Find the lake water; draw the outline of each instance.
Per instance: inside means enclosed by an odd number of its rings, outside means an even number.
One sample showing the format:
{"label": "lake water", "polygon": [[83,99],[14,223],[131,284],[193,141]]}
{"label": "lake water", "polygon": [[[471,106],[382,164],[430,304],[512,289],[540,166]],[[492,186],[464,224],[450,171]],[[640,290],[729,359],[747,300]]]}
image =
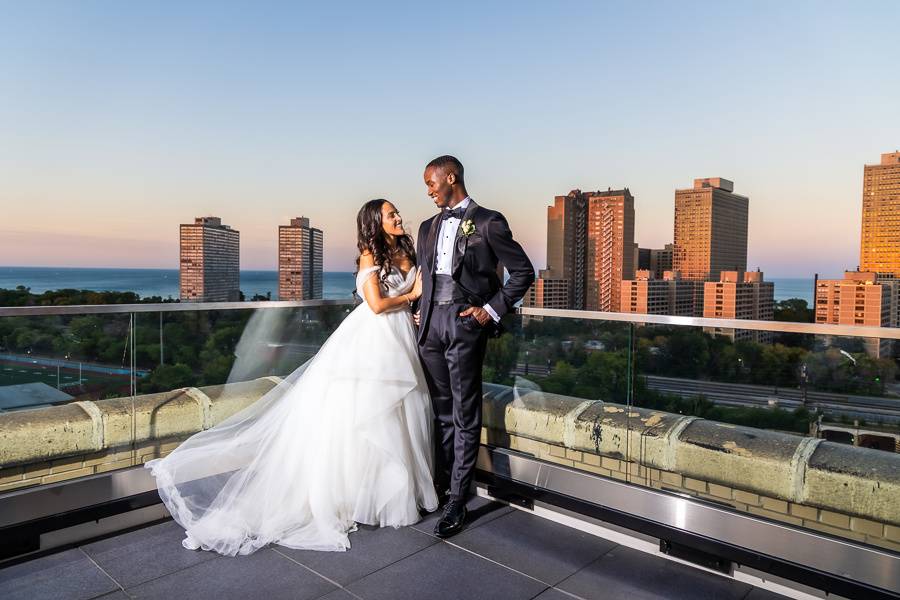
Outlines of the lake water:
{"label": "lake water", "polygon": [[[85,268],[21,267],[0,267],[0,289],[13,289],[20,284],[29,287],[34,294],[59,289],[82,289],[98,291],[134,291],[142,297],[155,296],[178,298],[179,294],[179,273],[177,269],[131,269]],[[277,298],[277,271],[240,271],[241,289],[247,298],[260,294],[271,292],[273,300]],[[773,278],[776,301],[792,298],[805,299],[811,306],[813,297],[813,280],[809,278]],[[353,272],[324,272],[323,277],[323,296],[327,299],[351,298],[355,283]]]}
{"label": "lake water", "polygon": [[[33,293],[42,293],[49,290],[70,289],[101,291],[134,291],[142,297],[155,296],[179,298],[179,271],[175,269],[130,269],[84,268],[20,267],[0,267],[0,289],[13,289],[20,285],[29,287]],[[240,287],[248,299],[257,294],[265,295],[270,291],[273,300],[277,299],[278,289],[278,271],[240,271]],[[323,277],[323,295],[325,299],[344,299],[352,297],[355,281],[353,273],[345,272],[324,272]]]}
{"label": "lake water", "polygon": [[794,298],[805,299],[811,308],[813,306],[814,286],[814,280],[811,278],[771,278],[770,281],[774,282],[775,286],[774,299],[778,301]]}

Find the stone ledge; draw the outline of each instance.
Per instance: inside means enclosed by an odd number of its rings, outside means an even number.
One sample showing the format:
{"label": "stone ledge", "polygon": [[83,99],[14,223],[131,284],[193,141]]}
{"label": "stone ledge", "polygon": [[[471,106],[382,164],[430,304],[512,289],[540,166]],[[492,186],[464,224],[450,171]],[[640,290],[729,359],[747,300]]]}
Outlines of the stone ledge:
{"label": "stone ledge", "polygon": [[51,408],[14,412],[0,414],[0,468],[25,464],[81,453],[88,453],[98,450],[94,433],[95,428],[94,420],[88,412],[75,403]]}
{"label": "stone ledge", "polygon": [[[515,450],[538,453],[543,458],[621,478],[621,461],[628,459],[642,471],[661,473],[663,483],[679,486],[692,479],[714,496],[732,488],[734,501],[758,505],[759,496],[790,503],[793,511],[799,506],[822,509],[893,526],[900,524],[900,455],[639,408],[490,384],[485,384],[484,411],[485,439],[498,446],[517,439]],[[186,388],[170,392],[106,400],[0,414],[0,467],[6,486],[18,486],[35,477],[56,475],[29,472],[29,465],[128,448],[162,440],[179,439],[216,424],[253,403],[277,384],[277,378],[262,378],[253,381],[200,388]]]}
{"label": "stone ledge", "polygon": [[125,447],[144,441],[186,436],[216,424],[253,403],[276,385],[271,379],[263,378],[253,381],[201,388],[187,388],[161,393],[88,402],[31,410],[0,413],[0,469]]}
{"label": "stone ledge", "polygon": [[639,465],[679,474],[684,477],[794,503],[867,518],[884,523],[900,524],[900,454],[850,446],[794,435],[733,425],[599,401],[591,401],[532,390],[514,390],[506,386],[485,383],[484,426],[495,433],[490,437],[502,444],[503,435],[513,435],[589,454],[618,459],[628,458]]}

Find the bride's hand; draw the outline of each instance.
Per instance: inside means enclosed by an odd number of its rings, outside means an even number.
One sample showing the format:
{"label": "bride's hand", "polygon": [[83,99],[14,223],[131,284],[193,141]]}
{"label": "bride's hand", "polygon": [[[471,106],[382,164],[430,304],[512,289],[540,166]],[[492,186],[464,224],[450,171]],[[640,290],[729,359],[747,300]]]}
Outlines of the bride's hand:
{"label": "bride's hand", "polygon": [[409,294],[415,300],[419,299],[422,294],[422,276],[420,270],[416,275],[414,286]]}

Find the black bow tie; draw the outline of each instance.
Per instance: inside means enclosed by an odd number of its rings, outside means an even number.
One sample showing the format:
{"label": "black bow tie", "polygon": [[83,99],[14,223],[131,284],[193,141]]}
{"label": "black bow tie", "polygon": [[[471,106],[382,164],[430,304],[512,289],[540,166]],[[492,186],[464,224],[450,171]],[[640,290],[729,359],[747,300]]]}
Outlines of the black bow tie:
{"label": "black bow tie", "polygon": [[462,219],[464,213],[464,209],[461,207],[457,207],[457,208],[450,210],[445,209],[442,213],[442,219],[446,220],[450,218]]}

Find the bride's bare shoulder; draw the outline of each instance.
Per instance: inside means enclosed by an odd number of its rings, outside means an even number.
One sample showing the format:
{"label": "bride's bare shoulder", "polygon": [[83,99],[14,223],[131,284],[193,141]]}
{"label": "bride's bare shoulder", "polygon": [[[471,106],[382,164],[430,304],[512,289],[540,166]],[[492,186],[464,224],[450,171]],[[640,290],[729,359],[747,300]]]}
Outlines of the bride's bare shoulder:
{"label": "bride's bare shoulder", "polygon": [[374,257],[372,253],[367,250],[360,255],[359,260],[359,265],[360,269],[370,268],[375,266]]}

